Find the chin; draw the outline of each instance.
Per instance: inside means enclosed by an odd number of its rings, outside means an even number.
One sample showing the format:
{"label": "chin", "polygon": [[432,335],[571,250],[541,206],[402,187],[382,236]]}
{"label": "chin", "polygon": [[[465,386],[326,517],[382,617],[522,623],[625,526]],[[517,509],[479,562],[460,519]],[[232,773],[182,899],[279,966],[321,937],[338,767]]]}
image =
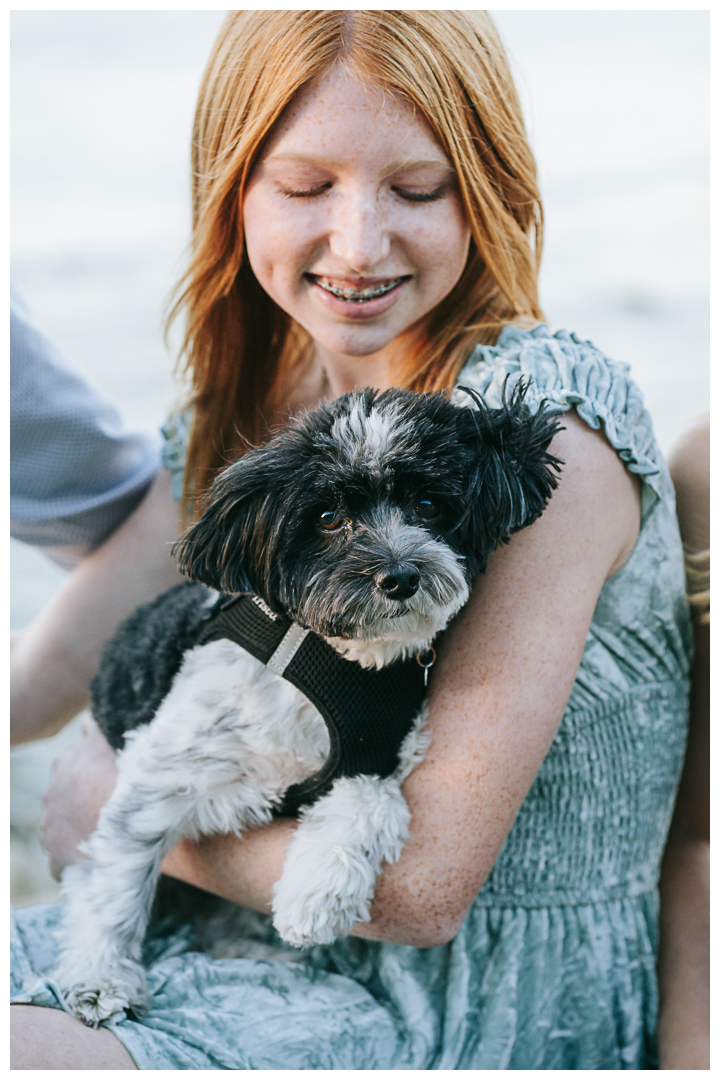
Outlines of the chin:
{"label": "chin", "polygon": [[342,313],[323,308],[321,312],[314,312],[312,317],[304,322],[298,319],[314,340],[329,353],[344,357],[360,358],[377,354],[407,335],[411,329],[419,324],[425,313],[415,315],[407,311],[402,297],[398,297],[393,306],[387,310],[376,315],[368,314],[365,305],[358,305],[356,310]]}

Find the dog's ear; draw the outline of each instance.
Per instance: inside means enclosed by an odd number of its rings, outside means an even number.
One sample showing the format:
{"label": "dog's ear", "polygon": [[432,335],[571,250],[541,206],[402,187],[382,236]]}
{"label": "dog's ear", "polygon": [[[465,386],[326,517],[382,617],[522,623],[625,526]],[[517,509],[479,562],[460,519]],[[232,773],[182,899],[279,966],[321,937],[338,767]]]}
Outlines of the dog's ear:
{"label": "dog's ear", "polygon": [[252,451],[220,474],[212,485],[207,508],[202,515],[173,546],[172,553],[176,558],[180,571],[192,579],[220,592],[238,593],[259,591],[262,575],[262,545],[268,522],[274,519],[274,496],[268,489],[269,479],[262,467],[262,451]]}
{"label": "dog's ear", "polygon": [[470,452],[470,465],[466,480],[466,524],[471,534],[471,544],[483,563],[499,543],[507,540],[511,534],[529,525],[539,518],[558,483],[561,461],[547,450],[556,433],[563,429],[556,412],[550,412],[545,401],[533,415],[524,402],[529,385],[520,379],[509,396],[504,390],[502,407],[492,410],[472,388],[458,387],[473,398],[476,408],[461,408],[461,438]]}

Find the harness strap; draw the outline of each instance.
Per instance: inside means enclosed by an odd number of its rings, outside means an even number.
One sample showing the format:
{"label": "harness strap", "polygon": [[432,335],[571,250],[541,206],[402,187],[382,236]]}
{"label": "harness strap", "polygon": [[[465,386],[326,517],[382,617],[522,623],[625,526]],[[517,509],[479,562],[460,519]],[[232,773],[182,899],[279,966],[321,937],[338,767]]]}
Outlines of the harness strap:
{"label": "harness strap", "polygon": [[282,676],[309,632],[294,622],[286,632],[281,641],[266,664],[268,668],[277,674]]}

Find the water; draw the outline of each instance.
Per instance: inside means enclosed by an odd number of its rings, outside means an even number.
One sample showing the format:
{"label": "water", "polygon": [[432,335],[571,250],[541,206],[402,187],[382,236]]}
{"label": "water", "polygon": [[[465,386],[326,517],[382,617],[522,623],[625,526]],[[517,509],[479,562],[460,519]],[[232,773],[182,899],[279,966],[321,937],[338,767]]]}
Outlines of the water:
{"label": "water", "polygon": [[[541,298],[550,322],[588,336],[613,357],[629,362],[651,408],[661,444],[667,449],[688,419],[708,408],[709,13],[705,11],[503,11],[493,13],[511,56],[540,170],[547,220]],[[167,294],[179,274],[189,229],[189,146],[194,101],[205,61],[224,13],[219,11],[15,11],[11,15],[13,277],[42,329],[61,346],[68,360],[119,406],[129,426],[156,429],[174,399],[170,357],[162,343],[161,318]],[[35,840],[42,791],[57,744],[77,738],[77,726],[52,739],[13,753],[14,897],[20,902],[55,894]],[[31,548],[12,544],[12,625],[25,626],[60,586],[64,575]]]}

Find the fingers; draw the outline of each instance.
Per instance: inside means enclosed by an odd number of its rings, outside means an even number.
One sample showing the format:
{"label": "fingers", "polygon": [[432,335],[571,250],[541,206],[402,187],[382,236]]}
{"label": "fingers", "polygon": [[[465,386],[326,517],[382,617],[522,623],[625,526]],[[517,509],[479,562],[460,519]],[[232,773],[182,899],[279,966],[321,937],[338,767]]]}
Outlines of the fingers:
{"label": "fingers", "polygon": [[117,777],[116,756],[100,729],[88,712],[82,716],[83,736],[79,742],[58,754],[52,764],[51,782],[42,797],[45,812],[40,832],[42,845],[48,854],[51,873],[57,880],[66,865],[78,858],[78,844],[88,839],[96,827],[101,808],[114,789]]}
{"label": "fingers", "polygon": [[93,734],[98,734],[100,730],[91,713],[90,710],[84,710],[81,716],[81,722],[82,732],[84,737],[89,737]]}

